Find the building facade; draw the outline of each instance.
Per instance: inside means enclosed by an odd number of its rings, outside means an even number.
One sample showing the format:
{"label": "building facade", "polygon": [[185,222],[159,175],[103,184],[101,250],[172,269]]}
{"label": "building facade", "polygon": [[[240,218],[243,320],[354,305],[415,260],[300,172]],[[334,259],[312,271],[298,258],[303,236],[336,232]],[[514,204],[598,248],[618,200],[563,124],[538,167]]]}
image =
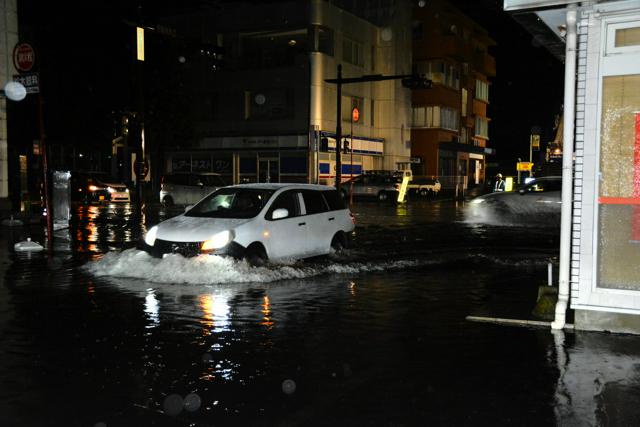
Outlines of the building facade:
{"label": "building facade", "polygon": [[[16,0],[3,2],[0,6],[0,15],[4,24],[0,29],[0,85],[4,88],[7,83],[13,80],[13,76],[17,74],[13,60],[13,51],[18,42],[18,28],[17,7]],[[0,99],[0,214],[11,211],[11,204],[9,198],[9,157],[7,130],[7,98],[3,95]]]}
{"label": "building facade", "polygon": [[490,118],[487,113],[489,98],[490,79],[496,75],[495,59],[487,51],[495,44],[484,29],[444,0],[433,0],[420,7],[417,3],[413,9],[413,67],[415,72],[425,75],[433,81],[433,88],[426,90],[413,90],[412,97],[411,157],[414,175],[438,176],[445,184],[453,179],[461,179],[471,186],[484,183],[486,156],[494,151],[488,148]]}
{"label": "building facade", "polygon": [[[380,13],[381,21],[366,18],[376,15],[377,10],[346,11],[338,2],[315,1],[271,2],[265,4],[230,2],[225,5],[225,22],[213,15],[187,16],[171,23],[180,32],[192,32],[193,37],[215,41],[216,47],[223,51],[223,66],[215,72],[192,71],[191,78],[195,89],[189,95],[196,107],[194,113],[199,118],[194,138],[188,143],[176,145],[165,154],[162,163],[162,171],[205,171],[222,173],[229,182],[313,182],[333,184],[335,179],[337,106],[337,86],[324,81],[336,78],[338,64],[342,65],[342,78],[358,77],[368,74],[401,75],[411,73],[410,7],[406,1],[380,2],[392,13]],[[349,149],[342,153],[342,176],[345,180],[366,170],[397,169],[399,164],[408,164],[410,156],[410,91],[402,86],[399,80],[342,85],[341,107],[342,147],[347,144]],[[352,121],[353,107],[359,110],[358,121]]]}
{"label": "building facade", "polygon": [[[510,1],[505,1],[505,9],[521,13],[535,13],[553,32],[566,41],[563,170],[563,213],[560,261],[559,297],[554,328],[563,328],[565,307],[575,310],[575,325],[577,329],[633,333],[640,333],[640,45],[640,4],[637,0],[584,2],[562,1]],[[553,9],[536,10],[539,6],[553,6]]]}

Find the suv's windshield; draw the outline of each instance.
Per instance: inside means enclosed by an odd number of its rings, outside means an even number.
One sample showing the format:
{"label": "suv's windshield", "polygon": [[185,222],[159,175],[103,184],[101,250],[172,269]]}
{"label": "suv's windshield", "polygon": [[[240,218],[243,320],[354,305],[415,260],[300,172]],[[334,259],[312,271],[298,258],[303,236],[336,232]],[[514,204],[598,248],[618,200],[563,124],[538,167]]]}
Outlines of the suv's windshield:
{"label": "suv's windshield", "polygon": [[273,191],[269,190],[238,188],[230,187],[221,189],[211,194],[196,205],[185,214],[185,216],[198,217],[225,218],[251,218],[256,216],[262,209],[273,193]]}

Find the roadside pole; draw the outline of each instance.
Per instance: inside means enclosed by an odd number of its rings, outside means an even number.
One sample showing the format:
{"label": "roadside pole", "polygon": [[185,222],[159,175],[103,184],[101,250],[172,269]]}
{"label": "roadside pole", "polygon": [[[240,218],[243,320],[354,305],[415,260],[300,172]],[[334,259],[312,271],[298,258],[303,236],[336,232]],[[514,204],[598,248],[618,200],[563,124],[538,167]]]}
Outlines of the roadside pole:
{"label": "roadside pole", "polygon": [[41,153],[43,164],[43,188],[46,213],[47,238],[47,249],[50,254],[53,250],[53,218],[50,201],[49,180],[48,173],[47,150],[45,139],[43,104],[42,89],[40,85],[40,90],[38,94],[38,113],[40,144]]}
{"label": "roadside pole", "polygon": [[339,64],[337,70],[337,100],[336,133],[335,139],[336,143],[336,173],[335,186],[338,191],[340,190],[341,182],[341,171],[342,167],[341,160],[341,148],[342,134],[341,123],[342,119],[341,114],[341,103],[342,81],[342,66],[343,65]]}

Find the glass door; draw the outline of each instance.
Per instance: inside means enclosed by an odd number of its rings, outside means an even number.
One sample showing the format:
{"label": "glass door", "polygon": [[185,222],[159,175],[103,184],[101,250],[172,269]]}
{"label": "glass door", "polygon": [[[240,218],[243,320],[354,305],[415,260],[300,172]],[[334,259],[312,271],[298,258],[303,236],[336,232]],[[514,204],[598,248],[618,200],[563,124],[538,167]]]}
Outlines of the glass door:
{"label": "glass door", "polygon": [[263,183],[279,183],[279,162],[278,158],[260,158],[258,165],[258,182]]}

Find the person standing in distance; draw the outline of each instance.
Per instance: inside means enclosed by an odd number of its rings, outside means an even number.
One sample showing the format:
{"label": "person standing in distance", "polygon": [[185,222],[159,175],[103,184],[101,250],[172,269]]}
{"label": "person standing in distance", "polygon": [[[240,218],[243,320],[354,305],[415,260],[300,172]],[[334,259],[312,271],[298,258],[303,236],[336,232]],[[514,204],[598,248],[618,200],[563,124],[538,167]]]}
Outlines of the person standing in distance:
{"label": "person standing in distance", "polygon": [[498,173],[496,176],[496,180],[494,186],[494,192],[501,192],[505,191],[505,182],[502,177],[502,173]]}

